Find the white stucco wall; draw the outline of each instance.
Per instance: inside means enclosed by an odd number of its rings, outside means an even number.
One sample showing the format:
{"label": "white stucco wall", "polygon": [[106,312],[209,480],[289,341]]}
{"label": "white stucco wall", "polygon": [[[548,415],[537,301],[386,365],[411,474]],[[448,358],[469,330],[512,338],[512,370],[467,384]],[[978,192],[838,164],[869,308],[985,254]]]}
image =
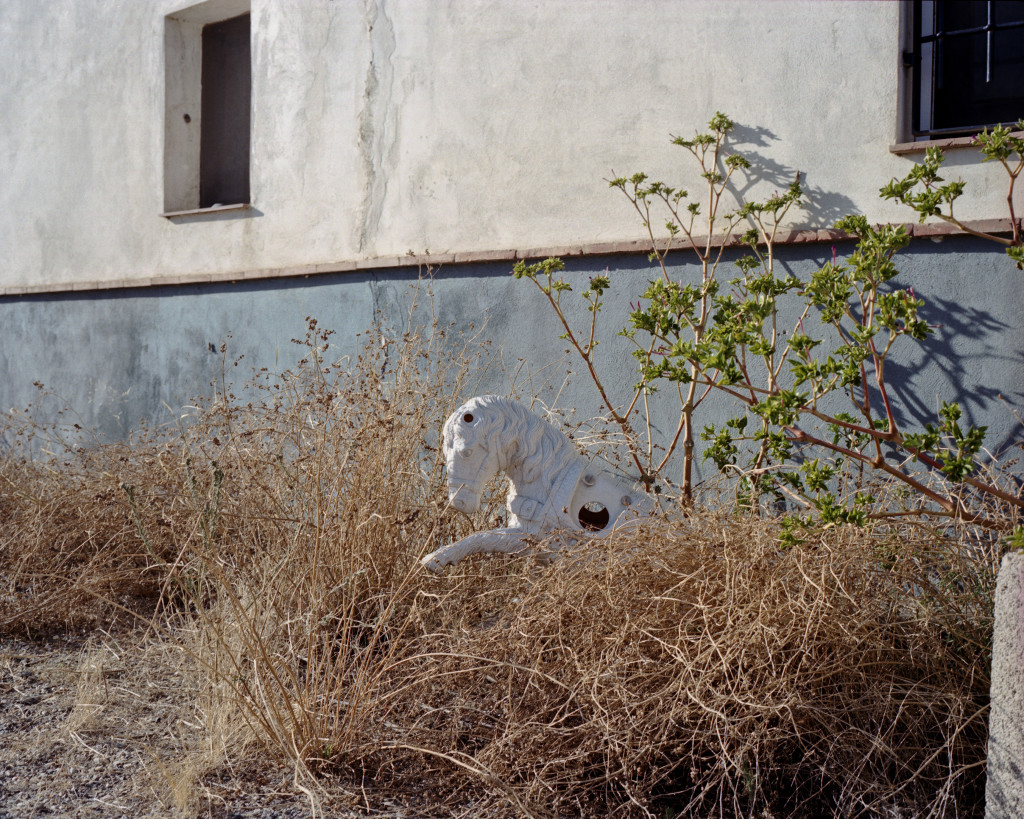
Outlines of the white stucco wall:
{"label": "white stucco wall", "polygon": [[[252,0],[253,52],[252,212],[172,220],[163,217],[164,17],[190,4],[174,0],[4,0],[0,32],[0,287],[260,270],[440,252],[470,252],[639,239],[642,233],[627,202],[602,180],[640,169],[670,181],[696,182],[683,150],[669,145],[669,133],[690,135],[720,109],[741,124],[740,144],[768,174],[767,188],[784,186],[797,168],[804,172],[812,202],[797,222],[824,228],[845,212],[859,211],[878,221],[910,221],[909,212],[877,199],[877,188],[912,162],[888,151],[897,138],[900,67],[898,2],[707,0],[376,0]],[[951,155],[950,163],[971,185],[959,213],[969,219],[1000,218],[1004,186],[998,170],[970,150]]]}

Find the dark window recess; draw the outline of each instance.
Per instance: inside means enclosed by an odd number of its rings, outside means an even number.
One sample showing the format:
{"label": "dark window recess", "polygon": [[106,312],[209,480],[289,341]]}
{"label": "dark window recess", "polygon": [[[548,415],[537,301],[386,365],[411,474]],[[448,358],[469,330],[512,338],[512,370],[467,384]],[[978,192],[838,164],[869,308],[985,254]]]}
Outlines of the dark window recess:
{"label": "dark window recess", "polygon": [[913,100],[912,127],[914,136],[923,138],[969,135],[997,124],[1012,124],[1024,117],[1024,0],[914,0],[913,52],[907,55],[907,62],[913,70]]}
{"label": "dark window recess", "polygon": [[235,18],[205,26],[202,33],[202,77],[200,159],[200,207],[249,203],[251,65],[250,50],[250,15],[246,14]]}

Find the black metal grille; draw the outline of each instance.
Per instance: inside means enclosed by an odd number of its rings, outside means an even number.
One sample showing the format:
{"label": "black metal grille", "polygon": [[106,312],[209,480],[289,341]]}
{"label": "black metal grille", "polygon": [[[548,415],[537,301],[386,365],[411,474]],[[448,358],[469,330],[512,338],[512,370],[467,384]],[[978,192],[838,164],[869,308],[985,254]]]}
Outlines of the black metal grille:
{"label": "black metal grille", "polygon": [[1024,117],[1024,0],[914,0],[913,31],[913,51],[905,56],[905,61],[913,71],[912,131],[915,138],[946,137],[972,134],[997,124],[1011,124]]}

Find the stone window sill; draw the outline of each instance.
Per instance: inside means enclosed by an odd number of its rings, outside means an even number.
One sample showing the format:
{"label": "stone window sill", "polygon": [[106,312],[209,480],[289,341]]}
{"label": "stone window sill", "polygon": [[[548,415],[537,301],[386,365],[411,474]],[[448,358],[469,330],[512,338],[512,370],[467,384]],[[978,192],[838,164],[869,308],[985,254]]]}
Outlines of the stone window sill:
{"label": "stone window sill", "polygon": [[171,219],[182,217],[190,217],[224,213],[224,212],[248,210],[252,207],[250,203],[242,203],[238,204],[216,205],[211,207],[165,212],[160,214],[163,218]]}
{"label": "stone window sill", "polygon": [[[899,155],[922,153],[929,148],[935,147],[944,150],[969,148],[976,147],[975,137],[957,137],[953,138],[926,140],[911,142],[904,142],[891,145],[889,149],[891,153]],[[1014,131],[1011,135],[1015,137],[1024,137],[1024,131]]]}

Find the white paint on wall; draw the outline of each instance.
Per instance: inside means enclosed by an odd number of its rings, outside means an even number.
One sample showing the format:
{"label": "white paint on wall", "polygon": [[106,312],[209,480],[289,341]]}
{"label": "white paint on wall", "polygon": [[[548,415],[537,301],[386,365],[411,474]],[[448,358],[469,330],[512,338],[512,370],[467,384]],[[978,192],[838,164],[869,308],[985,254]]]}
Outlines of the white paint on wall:
{"label": "white paint on wall", "polygon": [[[606,178],[639,170],[695,188],[697,181],[682,149],[669,145],[669,134],[691,134],[720,109],[738,122],[738,147],[752,155],[761,193],[786,186],[797,169],[803,171],[811,201],[797,222],[822,228],[851,210],[877,221],[910,221],[910,212],[877,199],[878,187],[909,169],[912,160],[889,153],[898,136],[900,65],[899,3],[795,0],[590,0],[583,2],[480,0],[253,0],[252,210],[176,220],[163,219],[165,163],[165,18],[192,4],[175,0],[6,0],[0,30],[0,287],[294,267],[412,254],[479,251],[639,239],[642,230],[625,199],[607,187]],[[959,213],[970,220],[1003,216],[1000,172],[969,149],[951,160],[970,186]]]}

